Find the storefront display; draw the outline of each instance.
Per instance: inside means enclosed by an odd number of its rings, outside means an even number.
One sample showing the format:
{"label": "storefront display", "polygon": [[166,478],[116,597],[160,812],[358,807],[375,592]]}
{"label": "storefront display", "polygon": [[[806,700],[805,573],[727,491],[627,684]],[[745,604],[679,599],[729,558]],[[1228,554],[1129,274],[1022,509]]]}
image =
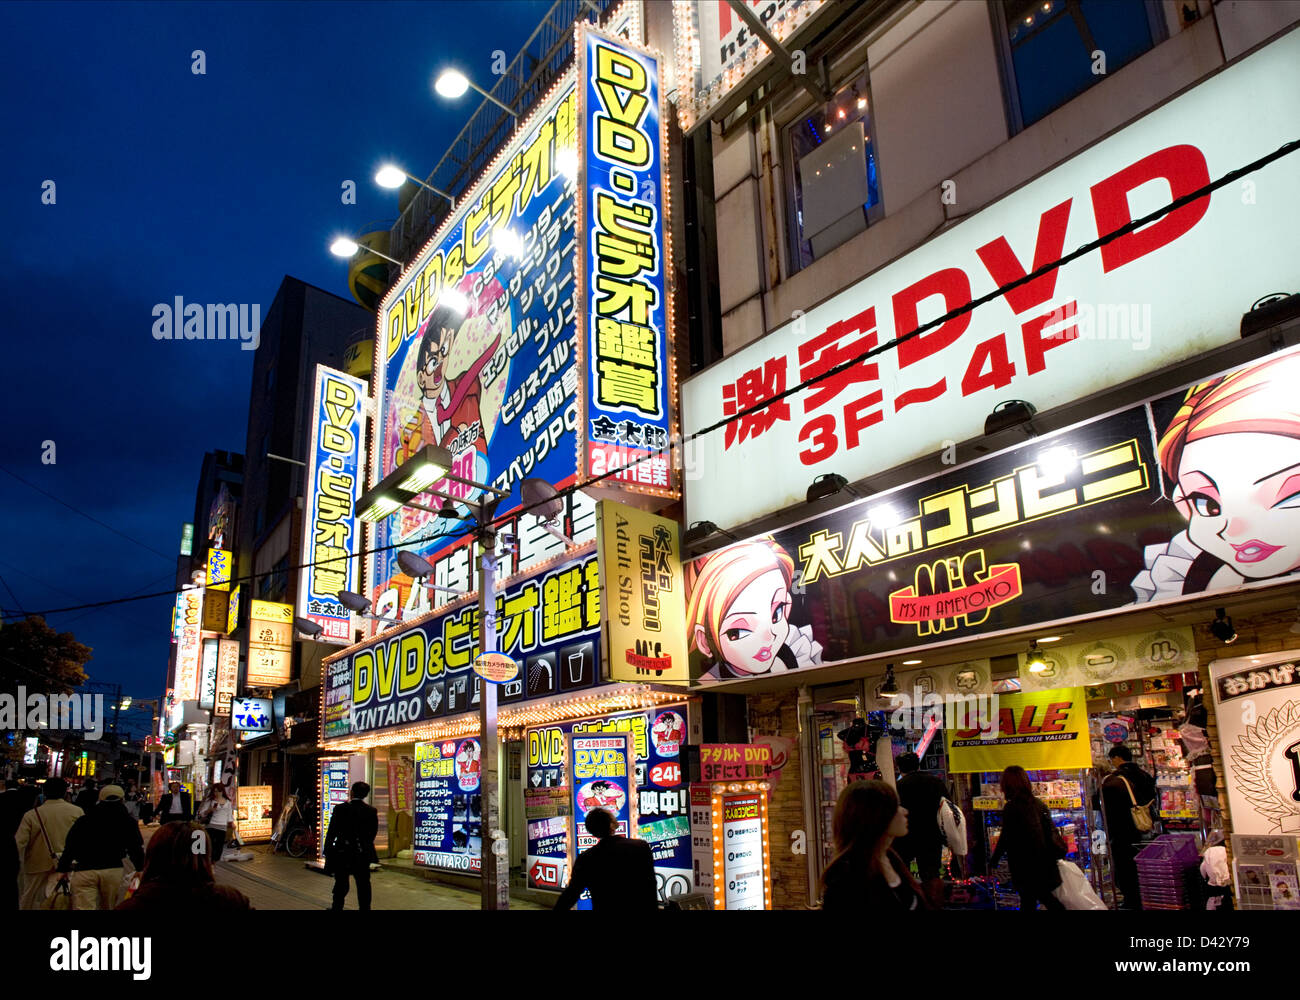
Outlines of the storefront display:
{"label": "storefront display", "polygon": [[480,772],[481,743],[477,738],[417,743],[415,747],[414,814],[414,860],[420,866],[477,873],[481,870],[482,827],[482,802]]}
{"label": "storefront display", "polygon": [[320,775],[319,784],[318,855],[323,858],[325,841],[333,811],[337,806],[348,801],[350,792],[349,761],[345,756],[338,758],[323,758],[319,761]]}

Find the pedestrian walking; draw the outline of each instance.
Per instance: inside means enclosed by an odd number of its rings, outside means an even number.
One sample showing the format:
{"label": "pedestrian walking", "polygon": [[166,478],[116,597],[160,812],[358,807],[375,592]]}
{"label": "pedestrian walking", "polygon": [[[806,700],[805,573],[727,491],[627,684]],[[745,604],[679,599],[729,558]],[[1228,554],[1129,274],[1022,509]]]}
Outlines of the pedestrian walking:
{"label": "pedestrian walking", "polygon": [[147,848],[139,886],[135,893],[117,906],[117,910],[174,914],[200,914],[249,910],[253,908],[247,896],[236,889],[216,883],[210,855],[205,851],[195,851],[194,845],[206,834],[198,823],[172,822],[161,827],[152,837]]}
{"label": "pedestrian walking", "polygon": [[1025,770],[1018,766],[1008,766],[1002,774],[1001,786],[1005,799],[1002,815],[1002,831],[989,862],[990,869],[995,868],[1003,856],[1007,857],[1013,884],[1020,898],[1020,911],[1025,912],[1035,911],[1040,900],[1049,911],[1064,910],[1065,906],[1052,893],[1061,883],[1061,876],[1057,862],[1065,856],[1065,847],[1052,821],[1050,810],[1034,795],[1031,783]]}
{"label": "pedestrian walking", "polygon": [[569,910],[585,890],[590,892],[593,910],[605,912],[642,913],[658,911],[658,892],[651,849],[646,841],[618,836],[616,815],[606,809],[594,808],[587,812],[585,826],[589,834],[597,838],[597,843],[578,856],[568,883],[555,904],[554,910]]}
{"label": "pedestrian walking", "polygon": [[73,802],[86,813],[90,812],[98,801],[95,778],[85,778],[82,787]]}
{"label": "pedestrian walking", "polygon": [[908,835],[909,811],[900,804],[897,792],[887,782],[873,779],[849,783],[840,794],[832,818],[832,833],[837,853],[822,878],[822,908],[827,911],[848,914],[908,912],[929,909],[930,905],[893,845],[897,839]]}
{"label": "pedestrian walking", "polygon": [[143,845],[138,823],[129,816],[123,802],[124,790],[119,786],[109,784],[99,790],[98,801],[92,810],[74,822],[67,835],[65,848],[60,857],[58,871],[71,874],[70,885],[74,910],[113,909],[117,903],[125,876],[123,857],[129,857],[136,870],[143,866]]}
{"label": "pedestrian walking", "polygon": [[163,794],[159,800],[157,812],[157,820],[161,825],[173,821],[190,822],[193,817],[193,805],[189,791],[182,786],[180,782],[172,781],[168,792]]}
{"label": "pedestrian walking", "polygon": [[3,884],[0,894],[0,910],[8,911],[17,910],[20,904],[19,880],[20,854],[16,836],[26,813],[35,805],[38,794],[35,786],[9,783],[0,797],[0,880]]}
{"label": "pedestrian walking", "polygon": [[369,911],[371,905],[370,865],[378,861],[374,845],[378,827],[378,814],[376,809],[365,802],[372,788],[365,782],[356,782],[351,787],[351,800],[334,808],[325,839],[325,873],[335,877],[332,910],[342,910],[349,890],[349,877],[356,878],[358,909]]}
{"label": "pedestrian walking", "polygon": [[137,783],[133,780],[128,782],[125,789],[124,802],[129,815],[138,821],[140,818],[140,804],[141,796],[137,788]]}
{"label": "pedestrian walking", "polygon": [[213,863],[220,861],[223,855],[228,828],[233,815],[233,804],[228,797],[224,787],[220,782],[213,782],[211,786],[208,795],[200,806],[197,817],[200,823],[204,824],[211,841],[211,856]]}
{"label": "pedestrian walking", "polygon": [[26,910],[43,909],[51,876],[56,874],[60,855],[64,849],[68,833],[75,821],[84,814],[80,808],[66,800],[67,782],[58,776],[45,780],[43,787],[44,802],[31,809],[22,817],[16,837],[23,878],[21,908]]}
{"label": "pedestrian walking", "polygon": [[908,752],[898,757],[895,762],[899,777],[896,784],[898,798],[908,817],[908,833],[894,841],[893,847],[905,864],[916,861],[920,882],[930,904],[936,908],[942,907],[943,889],[941,870],[942,850],[945,840],[938,818],[940,806],[947,794],[947,789],[940,777],[920,771],[920,761],[916,753]]}
{"label": "pedestrian walking", "polygon": [[[1116,886],[1122,896],[1121,909],[1142,910],[1136,855],[1142,836],[1154,826],[1151,808],[1157,796],[1156,780],[1133,761],[1131,749],[1118,743],[1109,751],[1108,758],[1114,770],[1102,783],[1101,794]],[[1145,827],[1139,830],[1137,818],[1145,814]]]}

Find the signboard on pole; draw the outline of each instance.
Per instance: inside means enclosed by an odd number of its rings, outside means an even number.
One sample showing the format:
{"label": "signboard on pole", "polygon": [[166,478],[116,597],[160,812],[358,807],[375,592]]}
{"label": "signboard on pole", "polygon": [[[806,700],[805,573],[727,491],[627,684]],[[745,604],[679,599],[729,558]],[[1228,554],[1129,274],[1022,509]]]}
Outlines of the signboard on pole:
{"label": "signboard on pole", "polygon": [[181,596],[183,613],[180,628],[181,635],[176,652],[176,672],[175,695],[177,702],[197,700],[198,695],[201,642],[203,591],[197,587],[183,590]]}
{"label": "signboard on pole", "polygon": [[276,687],[288,683],[292,676],[293,610],[292,605],[254,600],[250,604],[250,628],[248,662],[246,670],[245,685],[252,687]]}
{"label": "signboard on pole", "polygon": [[609,609],[601,635],[609,679],[687,684],[690,679],[685,622],[685,591],[681,560],[680,527],[675,521],[610,500],[601,500],[597,508],[603,606]]}
{"label": "signboard on pole", "polygon": [[356,553],[361,544],[355,503],[362,489],[364,476],[361,461],[368,383],[318,363],[316,367],[314,415],[310,440],[301,573],[298,591],[298,614],[323,628],[317,641],[345,645],[352,643],[351,613],[337,601],[338,592],[358,590]]}
{"label": "signboard on pole", "polygon": [[218,639],[204,639],[202,645],[202,661],[201,682],[198,700],[201,709],[213,710],[216,702],[219,668],[219,654]]}
{"label": "signboard on pole", "polygon": [[218,639],[217,674],[214,709],[215,715],[226,717],[230,715],[231,703],[237,689],[239,665],[239,642],[228,639]]}

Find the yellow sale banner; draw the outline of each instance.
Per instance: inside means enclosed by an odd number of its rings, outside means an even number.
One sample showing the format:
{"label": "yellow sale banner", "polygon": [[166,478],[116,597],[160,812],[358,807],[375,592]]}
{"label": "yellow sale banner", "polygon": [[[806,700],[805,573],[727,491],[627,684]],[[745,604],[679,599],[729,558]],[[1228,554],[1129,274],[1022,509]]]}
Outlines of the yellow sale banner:
{"label": "yellow sale banner", "polygon": [[1087,719],[1087,705],[1084,688],[1076,687],[1004,695],[972,696],[970,704],[950,706],[946,729],[949,773],[996,772],[1014,764],[1029,770],[1086,768],[1092,764]]}

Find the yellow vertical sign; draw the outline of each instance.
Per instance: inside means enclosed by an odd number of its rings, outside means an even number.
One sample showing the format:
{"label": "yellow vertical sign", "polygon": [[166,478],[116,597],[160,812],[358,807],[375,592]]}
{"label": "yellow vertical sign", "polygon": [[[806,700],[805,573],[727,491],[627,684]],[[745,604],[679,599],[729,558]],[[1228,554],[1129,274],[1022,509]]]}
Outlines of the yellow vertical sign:
{"label": "yellow vertical sign", "polygon": [[678,522],[613,501],[601,500],[597,507],[601,591],[603,652],[611,680],[689,684],[684,587]]}

